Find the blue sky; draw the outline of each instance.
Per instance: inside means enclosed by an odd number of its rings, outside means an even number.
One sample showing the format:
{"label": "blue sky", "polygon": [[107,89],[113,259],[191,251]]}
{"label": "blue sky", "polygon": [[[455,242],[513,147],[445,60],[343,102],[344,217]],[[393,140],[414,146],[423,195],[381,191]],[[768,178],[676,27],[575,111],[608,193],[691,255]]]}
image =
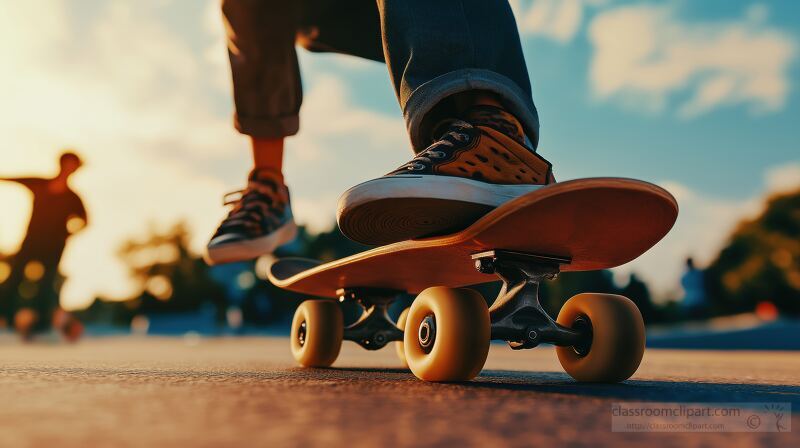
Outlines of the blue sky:
{"label": "blue sky", "polygon": [[[763,195],[800,184],[800,95],[800,3],[791,0],[766,2],[724,0],[651,2],[601,0],[513,1],[542,125],[540,152],[554,164],[557,179],[597,176],[627,176],[659,183],[674,192],[682,206],[676,229],[650,253],[617,271],[621,278],[635,269],[664,296],[681,294],[677,286],[682,257],[692,254],[708,262],[736,222],[757,212]],[[123,298],[133,288],[113,254],[122,240],[185,219],[193,230],[193,247],[199,250],[225,212],[220,205],[222,193],[241,187],[248,166],[246,141],[232,129],[229,75],[217,2],[192,0],[104,1],[35,0],[10,3],[0,21],[1,131],[10,138],[2,153],[0,174],[53,173],[55,156],[65,144],[82,150],[89,164],[75,180],[94,218],[91,227],[71,241],[62,268],[71,277],[64,290],[67,305],[78,306],[97,294]],[[348,186],[381,175],[407,160],[410,153],[399,110],[384,65],[339,55],[300,53],[306,95],[300,134],[288,141],[286,172],[299,220],[321,230],[332,225],[336,198]],[[18,212],[0,217],[0,250],[13,251],[25,226],[29,198],[14,186],[0,185],[0,204]]]}

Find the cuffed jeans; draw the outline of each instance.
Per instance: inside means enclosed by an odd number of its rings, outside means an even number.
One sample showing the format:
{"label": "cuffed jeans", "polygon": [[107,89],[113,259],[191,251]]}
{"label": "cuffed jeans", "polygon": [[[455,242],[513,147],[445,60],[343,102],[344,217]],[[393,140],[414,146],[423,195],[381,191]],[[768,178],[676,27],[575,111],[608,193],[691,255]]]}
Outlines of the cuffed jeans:
{"label": "cuffed jeans", "polygon": [[295,47],[296,41],[311,51],[337,52],[385,62],[404,116],[413,148],[419,152],[431,143],[433,127],[450,113],[447,98],[457,93],[478,90],[494,93],[520,122],[535,148],[538,138],[539,119],[532,99],[530,83],[514,17],[507,0],[360,0],[224,0],[222,8],[226,21],[236,109],[235,124],[240,132],[261,138],[280,138],[298,133],[302,93],[299,69]]}

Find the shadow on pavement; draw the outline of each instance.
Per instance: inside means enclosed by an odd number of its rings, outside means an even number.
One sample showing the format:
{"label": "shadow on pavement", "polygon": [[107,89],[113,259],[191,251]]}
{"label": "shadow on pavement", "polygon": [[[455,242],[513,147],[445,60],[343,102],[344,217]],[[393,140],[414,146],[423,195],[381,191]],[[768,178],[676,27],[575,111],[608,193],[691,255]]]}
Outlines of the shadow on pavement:
{"label": "shadow on pavement", "polygon": [[402,368],[373,368],[337,367],[331,367],[326,370],[349,372],[374,373],[381,373],[410,374],[410,370]]}
{"label": "shadow on pavement", "polygon": [[[536,393],[566,395],[633,401],[668,402],[788,402],[800,407],[800,386],[792,386],[772,384],[732,383],[728,382],[720,383],[696,381],[638,380],[629,380],[619,384],[596,384],[575,382],[566,373],[554,372],[531,372],[496,370],[485,370],[475,380],[462,383],[449,383],[445,385],[468,389],[475,392],[486,391],[513,391],[521,393]],[[391,375],[392,381],[407,381],[429,387],[436,387],[435,383],[428,383],[417,380],[409,370],[398,368],[368,368],[341,367],[324,369],[297,369],[294,373],[299,375],[331,379],[336,377],[365,381],[390,379],[386,375]]]}
{"label": "shadow on pavement", "polygon": [[586,396],[590,396],[628,400],[668,402],[747,402],[784,401],[800,406],[800,387],[769,384],[720,383],[692,381],[629,380],[619,384],[600,384],[578,383],[565,374],[550,372],[524,372],[489,370],[483,372],[477,379],[464,385],[469,387]]}
{"label": "shadow on pavement", "polygon": [[254,381],[281,381],[312,380],[311,385],[315,381],[344,380],[348,384],[358,387],[359,383],[381,382],[386,383],[402,383],[414,386],[409,392],[453,387],[478,394],[505,391],[526,395],[530,393],[580,397],[591,397],[624,401],[676,402],[738,402],[789,402],[800,408],[800,386],[746,383],[654,380],[629,380],[619,384],[601,384],[577,383],[564,373],[556,372],[532,372],[497,370],[485,370],[475,380],[462,383],[436,384],[417,380],[409,370],[400,368],[348,367],[322,369],[294,368],[286,370],[253,370],[233,371],[222,369],[200,371],[189,369],[82,367],[49,367],[45,366],[17,367],[11,366],[3,369],[4,375],[30,378],[40,376],[50,378],[54,375],[79,377],[83,380],[130,380],[136,382],[201,382],[232,383]]}

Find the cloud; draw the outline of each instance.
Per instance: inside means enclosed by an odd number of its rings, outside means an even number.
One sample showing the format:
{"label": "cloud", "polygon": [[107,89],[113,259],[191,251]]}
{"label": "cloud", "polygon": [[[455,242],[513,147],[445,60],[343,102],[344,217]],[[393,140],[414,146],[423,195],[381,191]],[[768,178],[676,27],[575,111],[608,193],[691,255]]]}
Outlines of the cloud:
{"label": "cloud", "polygon": [[571,41],[580,29],[583,20],[584,10],[587,6],[595,6],[606,2],[602,0],[540,0],[532,1],[512,0],[510,3],[515,14],[520,32],[524,35],[545,37],[563,43]]}
{"label": "cloud", "polygon": [[693,117],[723,106],[746,105],[752,114],[774,112],[783,108],[790,90],[789,66],[797,52],[793,38],[785,33],[765,24],[768,12],[765,6],[757,5],[748,9],[740,20],[714,22],[683,22],[674,8],[658,5],[636,5],[616,8],[600,13],[593,19],[589,28],[589,38],[594,51],[590,66],[590,80],[595,94],[600,100],[616,99],[630,105],[653,111],[663,111],[673,98],[686,94],[689,98],[677,106],[678,115],[686,118]]}
{"label": "cloud", "polygon": [[679,183],[668,181],[660,184],[676,197],[680,210],[676,225],[667,236],[648,252],[630,263],[615,269],[616,276],[621,283],[627,281],[627,275],[634,271],[645,279],[658,295],[675,297],[680,294],[679,281],[683,267],[682,260],[691,255],[701,267],[710,263],[724,245],[732,232],[742,220],[754,218],[763,211],[764,199],[769,194],[792,190],[800,188],[800,163],[792,163],[771,168],[764,173],[762,190],[744,199],[727,199],[704,194]]}
{"label": "cloud", "polygon": [[768,193],[782,193],[792,191],[800,188],[800,163],[793,163],[781,166],[768,171],[766,178],[766,187]]}

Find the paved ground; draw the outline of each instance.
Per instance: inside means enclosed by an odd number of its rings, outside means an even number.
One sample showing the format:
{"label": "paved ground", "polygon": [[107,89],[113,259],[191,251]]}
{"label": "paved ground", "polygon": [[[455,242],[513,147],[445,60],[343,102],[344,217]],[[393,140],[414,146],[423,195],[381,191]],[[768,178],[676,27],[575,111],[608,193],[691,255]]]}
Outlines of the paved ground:
{"label": "paved ground", "polygon": [[[551,348],[514,352],[502,345],[493,346],[485,371],[475,381],[464,384],[431,384],[418,381],[407,371],[398,368],[392,348],[369,353],[348,342],[334,369],[314,370],[295,368],[285,339],[249,338],[243,339],[109,338],[86,340],[75,346],[44,344],[23,346],[5,341],[0,347],[0,446],[228,446],[487,446],[551,446],[613,444],[687,447],[714,444],[733,446],[800,446],[800,356],[792,352],[732,352],[648,350],[642,368],[632,380],[620,385],[579,385],[564,375]],[[620,401],[683,402],[791,402],[796,410],[791,433],[648,434],[611,432],[611,403]]]}

